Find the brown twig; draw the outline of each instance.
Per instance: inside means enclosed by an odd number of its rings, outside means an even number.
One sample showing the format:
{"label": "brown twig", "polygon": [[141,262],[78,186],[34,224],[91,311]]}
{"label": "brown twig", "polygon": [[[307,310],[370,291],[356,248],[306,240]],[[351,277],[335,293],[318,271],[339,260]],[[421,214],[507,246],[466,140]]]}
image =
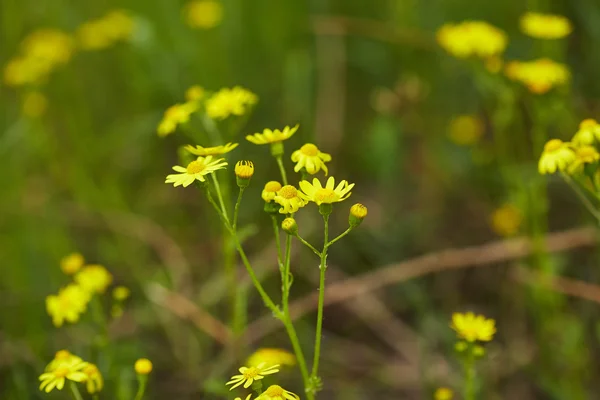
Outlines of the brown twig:
{"label": "brown twig", "polygon": [[566,295],[585,299],[600,304],[600,286],[582,281],[558,276],[546,276],[541,273],[537,273],[515,268],[511,274],[512,278],[521,283],[532,285],[538,285]]}

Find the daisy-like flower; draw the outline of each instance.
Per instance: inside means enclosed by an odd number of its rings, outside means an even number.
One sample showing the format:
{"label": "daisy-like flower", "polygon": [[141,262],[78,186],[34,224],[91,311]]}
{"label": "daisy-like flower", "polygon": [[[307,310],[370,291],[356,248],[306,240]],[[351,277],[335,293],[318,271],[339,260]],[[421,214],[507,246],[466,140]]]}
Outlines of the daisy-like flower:
{"label": "daisy-like flower", "polygon": [[271,365],[276,364],[281,365],[294,366],[296,363],[296,358],[294,354],[286,350],[277,348],[261,348],[257,350],[247,359],[246,364],[252,366],[256,366],[262,363],[266,363],[267,365]]}
{"label": "daisy-like flower", "polygon": [[77,360],[82,361],[81,358],[73,354],[65,349],[63,349],[56,352],[54,358],[47,366],[45,370],[47,372],[55,369],[61,364],[69,361],[73,359]]}
{"label": "daisy-like flower", "polygon": [[587,145],[591,145],[600,140],[600,125],[596,120],[592,119],[585,119],[579,124],[579,129],[573,137],[572,139],[572,143],[577,146]]}
{"label": "daisy-like flower", "polygon": [[239,386],[243,385],[244,389],[250,387],[254,381],[260,380],[264,378],[264,376],[272,374],[279,372],[278,365],[272,365],[267,367],[264,362],[256,366],[247,367],[243,367],[239,368],[240,374],[231,377],[230,381],[225,384],[228,385],[232,385],[231,390]]}
{"label": "daisy-like flower", "polygon": [[191,145],[186,145],[185,149],[192,154],[204,157],[208,156],[221,155],[225,154],[231,151],[237,147],[239,143],[231,143],[231,142],[224,145],[217,146],[211,147],[204,147],[197,145],[195,147]]}
{"label": "daisy-like flower", "polygon": [[291,160],[297,164],[294,168],[294,172],[298,172],[304,167],[309,174],[313,175],[322,169],[327,176],[328,170],[325,162],[331,161],[331,155],[320,151],[315,144],[307,143],[298,150],[294,151],[291,156]]}
{"label": "daisy-like flower", "polygon": [[560,139],[552,139],[546,143],[538,164],[538,169],[541,174],[555,173],[557,170],[561,171],[565,171],[568,166],[576,159],[576,154],[571,148],[569,143],[562,142]]}
{"label": "daisy-like flower", "polygon": [[74,279],[79,285],[82,288],[90,293],[104,293],[109,285],[112,283],[113,278],[111,273],[104,267],[100,265],[95,264],[86,266],[76,275]]}
{"label": "daisy-like flower", "polygon": [[72,323],[74,323],[78,321],[81,314],[85,312],[90,298],[90,293],[82,288],[81,286],[75,284],[71,284],[61,289],[57,295],[51,295],[46,297],[46,307],[48,314],[52,317],[52,321],[55,326],[58,327],[62,326],[65,321]]}
{"label": "daisy-like flower", "polygon": [[568,172],[571,174],[575,174],[581,172],[586,164],[596,163],[600,159],[600,155],[596,149],[592,146],[587,146],[587,145],[575,149],[575,155],[576,157],[568,167]]}
{"label": "daisy-like flower", "polygon": [[294,393],[286,390],[278,385],[272,385],[254,400],[298,400],[301,398]]}
{"label": "daisy-like flower", "polygon": [[275,197],[278,191],[281,190],[282,186],[278,181],[270,181],[266,183],[261,195],[262,199],[266,202],[268,203],[274,200]]}
{"label": "daisy-like flower", "polygon": [[496,331],[494,319],[486,319],[483,315],[476,315],[471,312],[465,314],[459,313],[454,313],[452,316],[452,322],[450,326],[456,332],[459,337],[469,342],[482,341],[491,341]]}
{"label": "daisy-like flower", "polygon": [[257,145],[264,144],[271,144],[281,142],[290,138],[298,129],[299,125],[298,124],[293,127],[286,126],[283,130],[276,129],[274,130],[268,129],[264,129],[262,133],[256,133],[252,135],[247,135],[246,139],[252,143]]}
{"label": "daisy-like flower", "polygon": [[77,36],[79,47],[84,50],[100,50],[110,47],[118,41],[130,39],[134,29],[135,25],[134,19],[124,10],[115,10],[98,19],[92,20],[82,24],[77,31]]}
{"label": "daisy-like flower", "polygon": [[334,177],[329,177],[324,188],[318,178],[314,178],[312,184],[307,181],[301,181],[299,184],[301,191],[299,196],[306,200],[314,202],[319,206],[324,203],[327,204],[331,204],[335,202],[340,202],[348,198],[351,194],[351,190],[354,186],[354,184],[348,184],[347,180],[342,180],[335,188],[335,181]]}
{"label": "daisy-like flower", "polygon": [[508,40],[505,32],[483,21],[466,21],[456,24],[445,24],[438,30],[436,35],[438,43],[449,53],[455,57],[460,58],[477,57],[485,59],[499,55],[503,53],[506,47]]}
{"label": "daisy-like flower", "polygon": [[216,120],[223,120],[232,115],[241,116],[245,114],[257,103],[258,97],[250,91],[239,86],[232,88],[223,88],[221,89],[206,100],[205,105],[206,112],[209,117]]}
{"label": "daisy-like flower", "polygon": [[572,31],[572,24],[568,19],[560,15],[544,14],[530,12],[526,12],[520,19],[520,29],[527,35],[539,39],[559,39],[568,36]]}
{"label": "daisy-like flower", "polygon": [[178,125],[186,123],[189,121],[190,117],[198,108],[195,102],[187,102],[189,103],[176,104],[168,108],[165,112],[163,118],[159,124],[157,130],[158,135],[162,137],[166,136],[174,132]]}
{"label": "daisy-like flower", "polygon": [[284,214],[288,214],[297,212],[299,208],[303,207],[309,202],[301,197],[300,198],[300,193],[294,186],[290,185],[285,185],[277,192],[273,200],[278,204],[282,206],[279,211],[280,213]]}
{"label": "daisy-like flower", "polygon": [[83,256],[79,253],[71,253],[61,259],[60,263],[60,267],[63,272],[68,275],[72,275],[79,271],[84,264],[84,260]]}
{"label": "daisy-like flower", "polygon": [[213,160],[213,156],[208,156],[206,157],[198,157],[198,159],[189,163],[186,168],[179,166],[171,167],[179,174],[171,174],[166,177],[165,183],[173,183],[175,187],[182,185],[182,186],[186,187],[193,183],[196,179],[201,182],[205,182],[205,176],[217,170],[225,168],[228,164],[223,158]]}
{"label": "daisy-like flower", "polygon": [[41,374],[39,378],[41,382],[39,389],[48,393],[55,388],[62,390],[67,379],[75,382],[82,382],[87,379],[87,375],[82,370],[87,367],[88,363],[83,361],[78,357],[74,357],[56,365],[56,367]]}
{"label": "daisy-like flower", "polygon": [[87,376],[85,382],[88,393],[92,394],[100,392],[103,388],[104,383],[103,378],[99,370],[96,365],[90,363],[83,369],[83,373]]}
{"label": "daisy-like flower", "polygon": [[542,94],[546,93],[555,87],[564,84],[568,82],[570,78],[570,73],[567,66],[547,58],[543,58],[527,62],[517,61],[512,61],[507,64],[505,68],[505,74],[509,79],[522,83],[531,93],[538,94]]}

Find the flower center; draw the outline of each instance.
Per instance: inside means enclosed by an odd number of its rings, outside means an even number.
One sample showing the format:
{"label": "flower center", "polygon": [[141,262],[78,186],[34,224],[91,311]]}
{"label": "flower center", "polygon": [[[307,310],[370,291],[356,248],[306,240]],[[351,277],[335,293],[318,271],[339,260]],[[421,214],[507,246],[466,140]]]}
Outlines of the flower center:
{"label": "flower center", "polygon": [[319,152],[318,148],[313,144],[308,143],[308,144],[303,145],[300,149],[302,153],[308,156],[317,156]]}
{"label": "flower center", "polygon": [[264,393],[271,397],[275,397],[279,396],[280,397],[283,395],[284,391],[282,387],[277,385],[271,385]]}
{"label": "flower center", "polygon": [[327,203],[331,203],[336,201],[340,198],[339,197],[335,192],[336,191],[329,189],[323,188],[317,190],[314,195],[315,199],[316,200],[320,202]]}
{"label": "flower center", "polygon": [[580,124],[580,129],[585,130],[591,129],[595,128],[598,124],[594,119],[584,119]]}
{"label": "flower center", "polygon": [[202,163],[198,161],[192,161],[187,167],[186,172],[191,175],[200,173],[201,172],[205,169],[205,165]]}
{"label": "flower center", "polygon": [[65,367],[62,367],[58,368],[54,371],[54,375],[58,378],[62,378],[66,376],[69,372],[69,369]]}
{"label": "flower center", "polygon": [[294,186],[290,185],[285,185],[278,191],[278,195],[286,199],[292,199],[296,197],[297,197],[297,190]]}
{"label": "flower center", "polygon": [[243,374],[246,379],[253,379],[260,374],[258,368],[254,367],[249,367],[251,368],[248,368],[244,374]]}
{"label": "flower center", "polygon": [[549,141],[548,141],[544,147],[544,151],[547,152],[553,152],[560,149],[563,145],[563,142],[559,139],[553,139]]}
{"label": "flower center", "polygon": [[276,181],[269,181],[265,186],[264,190],[268,192],[276,192],[282,189],[282,187],[280,183]]}

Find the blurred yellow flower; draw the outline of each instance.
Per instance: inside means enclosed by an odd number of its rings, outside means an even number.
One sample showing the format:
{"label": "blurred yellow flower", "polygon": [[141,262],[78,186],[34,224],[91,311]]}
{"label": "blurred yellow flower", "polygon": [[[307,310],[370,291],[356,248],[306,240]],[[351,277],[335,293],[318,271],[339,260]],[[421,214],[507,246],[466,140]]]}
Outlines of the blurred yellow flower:
{"label": "blurred yellow flower", "polygon": [[484,132],[484,125],[480,118],[473,115],[460,115],[453,118],[450,122],[448,128],[448,136],[453,143],[464,146],[469,146],[478,143]]}
{"label": "blurred yellow flower", "polygon": [[281,365],[294,366],[296,363],[296,358],[294,354],[286,350],[277,348],[260,348],[250,355],[245,364],[251,366],[256,366],[262,363],[266,365],[274,365],[276,364]]}
{"label": "blurred yellow flower", "polygon": [[204,157],[207,156],[222,155],[227,153],[231,151],[237,147],[239,143],[229,143],[220,146],[208,147],[204,147],[197,145],[195,147],[191,145],[187,145],[185,148],[187,151],[195,155]]}
{"label": "blurred yellow flower", "polygon": [[216,120],[222,120],[232,115],[241,116],[247,113],[258,101],[258,97],[253,93],[239,86],[231,88],[223,88],[221,89],[206,100],[205,105],[206,112],[209,117]]}
{"label": "blurred yellow flower", "polygon": [[198,108],[195,103],[184,103],[182,104],[176,104],[168,108],[165,112],[163,118],[159,124],[157,131],[158,135],[162,137],[166,136],[174,132],[179,124],[183,124],[188,122],[191,116]]}
{"label": "blurred yellow flower", "polygon": [[535,12],[527,12],[520,18],[520,28],[526,35],[540,39],[557,39],[567,37],[572,31],[572,26],[570,21],[565,17],[558,15],[534,13]]}
{"label": "blurred yellow flower", "polygon": [[293,127],[286,126],[283,130],[276,129],[274,130],[268,129],[264,129],[262,133],[256,133],[252,135],[247,135],[246,139],[252,143],[258,145],[265,144],[269,144],[281,142],[290,138],[298,129],[299,125],[298,124]]}
{"label": "blurred yellow flower", "polygon": [[31,118],[35,118],[39,117],[44,114],[47,108],[48,102],[46,96],[42,93],[38,91],[31,91],[26,94],[23,99],[22,107],[22,111],[23,115]]}
{"label": "blurred yellow flower", "polygon": [[220,2],[211,0],[198,0],[196,1],[191,1],[184,6],[183,12],[187,23],[191,28],[200,29],[210,29],[220,24],[223,17],[223,7]]}
{"label": "blurred yellow flower", "polygon": [[125,10],[114,10],[100,18],[83,23],[77,30],[77,38],[79,47],[85,50],[99,50],[107,48],[115,44],[119,41],[129,40],[134,29],[134,20]]}
{"label": "blurred yellow flower", "polygon": [[279,211],[280,213],[284,214],[288,214],[297,212],[299,208],[304,207],[307,203],[307,201],[300,197],[300,193],[294,186],[290,185],[285,185],[278,191],[274,197],[274,201],[278,204],[282,206]]}
{"label": "blurred yellow flower", "polygon": [[185,95],[186,100],[189,102],[195,101],[199,100],[203,98],[205,94],[205,89],[198,85],[194,85],[192,86],[186,90]]}
{"label": "blurred yellow flower", "polygon": [[493,229],[498,235],[506,237],[513,236],[518,232],[523,220],[522,212],[515,206],[511,204],[506,204],[493,211],[490,222]]}
{"label": "blurred yellow flower", "polygon": [[496,331],[494,319],[487,319],[482,315],[476,315],[471,312],[465,314],[459,313],[454,313],[452,316],[451,328],[457,332],[457,336],[469,342],[482,341],[491,341]]}
{"label": "blurred yellow flower", "polygon": [[57,364],[55,368],[48,370],[39,376],[40,384],[39,389],[48,393],[55,388],[62,390],[67,379],[75,382],[82,382],[87,379],[87,375],[82,370],[87,367],[88,363],[84,362],[78,357],[74,357]]}
{"label": "blurred yellow flower", "polygon": [[130,294],[130,289],[124,286],[117,286],[117,287],[113,289],[112,294],[113,299],[119,302],[122,302],[129,298]]}
{"label": "blurred yellow flower", "polygon": [[582,172],[584,168],[585,164],[591,164],[596,162],[600,159],[600,155],[595,147],[587,145],[575,148],[575,158],[569,166],[567,171],[571,174],[576,174]]}
{"label": "blurred yellow flower", "polygon": [[137,374],[142,375],[146,375],[150,374],[153,368],[153,364],[150,360],[145,358],[141,358],[136,361],[134,365],[134,369]]}
{"label": "blurred yellow flower", "polygon": [[230,381],[227,382],[226,385],[232,385],[230,389],[231,390],[243,384],[243,387],[246,388],[250,387],[254,381],[261,380],[267,375],[274,374],[279,372],[279,365],[275,365],[267,366],[264,362],[256,366],[247,367],[243,367],[239,368],[240,375],[235,375],[231,377]]}
{"label": "blurred yellow flower", "polygon": [[82,362],[81,358],[73,354],[65,349],[63,349],[56,352],[53,360],[49,363],[45,369],[46,372],[57,368],[61,364],[75,359]]}
{"label": "blurred yellow flower", "polygon": [[280,183],[276,181],[270,181],[266,183],[261,195],[262,199],[266,202],[271,202],[275,197],[277,193],[282,187],[281,183]]}
{"label": "blurred yellow flower", "polygon": [[320,151],[315,144],[307,143],[298,150],[294,151],[291,156],[291,161],[297,163],[293,171],[298,172],[304,167],[309,174],[315,174],[322,169],[327,176],[328,172],[328,169],[325,163],[331,161],[331,155]]}
{"label": "blurred yellow flower", "polygon": [[68,275],[72,275],[79,271],[84,264],[84,260],[83,256],[79,253],[71,253],[61,259],[60,263],[60,267],[63,272]]}
{"label": "blurred yellow flower", "polygon": [[83,369],[83,373],[87,376],[85,382],[88,393],[92,394],[100,392],[103,388],[104,383],[103,378],[99,370],[96,365],[90,363]]}
{"label": "blurred yellow flower", "polygon": [[440,387],[435,391],[434,396],[434,400],[452,400],[454,395],[453,391],[450,389],[446,387]]}
{"label": "blurred yellow flower", "polygon": [[570,73],[568,68],[563,64],[558,63],[546,58],[540,59],[528,62],[516,61],[512,61],[507,64],[505,68],[505,75],[512,80],[517,81],[526,86],[531,93],[538,94],[544,94],[556,86],[567,83],[570,78]]}
{"label": "blurred yellow flower", "polygon": [[113,279],[112,274],[103,266],[94,264],[92,265],[87,265],[76,274],[74,279],[81,287],[83,289],[87,291],[91,294],[96,293],[104,293],[109,285],[111,284]]}
{"label": "blurred yellow flower", "polygon": [[541,174],[553,173],[557,171],[565,171],[568,166],[576,159],[576,155],[569,143],[562,142],[560,139],[551,139],[546,143],[538,164],[538,169]]}
{"label": "blurred yellow flower", "polygon": [[445,49],[450,54],[458,58],[467,58],[472,56],[486,59],[503,53],[507,45],[507,36],[505,32],[483,21],[466,21],[456,24],[444,24],[437,32],[436,38],[441,47]]}
{"label": "blurred yellow flower", "polygon": [[205,176],[220,169],[223,169],[229,164],[222,158],[214,160],[212,156],[205,157],[198,157],[197,160],[190,162],[186,168],[179,166],[171,167],[179,174],[171,174],[166,177],[165,183],[174,183],[174,187],[181,186],[186,187],[192,184],[196,180],[201,182],[205,182]]}
{"label": "blurred yellow flower", "polygon": [[46,307],[48,314],[52,317],[52,321],[55,326],[58,327],[62,326],[65,321],[72,323],[77,322],[81,314],[85,312],[90,298],[90,294],[80,286],[75,284],[70,284],[64,288],[60,289],[58,295],[50,295],[46,297]]}
{"label": "blurred yellow flower", "polygon": [[326,204],[330,204],[336,202],[340,202],[348,198],[351,194],[351,190],[355,184],[348,184],[347,180],[342,180],[335,188],[335,181],[334,177],[329,177],[324,188],[318,178],[313,179],[312,184],[305,180],[301,181],[299,184],[301,191],[299,195],[303,200],[315,202],[317,205]]}
{"label": "blurred yellow flower", "polygon": [[598,124],[596,120],[592,119],[585,119],[579,124],[579,129],[576,133],[572,139],[572,142],[575,146],[590,145],[600,141],[600,124]]}
{"label": "blurred yellow flower", "polygon": [[255,400],[298,400],[301,398],[294,393],[286,390],[278,385],[270,385],[262,394],[255,398]]}

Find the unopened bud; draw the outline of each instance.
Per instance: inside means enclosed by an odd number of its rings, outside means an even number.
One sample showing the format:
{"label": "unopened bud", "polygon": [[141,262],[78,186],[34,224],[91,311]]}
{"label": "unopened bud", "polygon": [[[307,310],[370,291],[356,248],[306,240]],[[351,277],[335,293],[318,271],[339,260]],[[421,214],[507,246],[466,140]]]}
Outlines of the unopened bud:
{"label": "unopened bud", "polygon": [[356,203],[350,208],[349,219],[349,225],[353,228],[359,226],[368,213],[367,207],[360,203]]}
{"label": "unopened bud", "polygon": [[240,188],[244,188],[248,186],[251,178],[254,173],[254,166],[252,162],[243,160],[236,163],[234,171],[236,176],[237,184]]}
{"label": "unopened bud", "polygon": [[281,226],[284,231],[285,232],[289,235],[296,236],[298,233],[298,227],[296,222],[294,218],[285,218],[282,223]]}

